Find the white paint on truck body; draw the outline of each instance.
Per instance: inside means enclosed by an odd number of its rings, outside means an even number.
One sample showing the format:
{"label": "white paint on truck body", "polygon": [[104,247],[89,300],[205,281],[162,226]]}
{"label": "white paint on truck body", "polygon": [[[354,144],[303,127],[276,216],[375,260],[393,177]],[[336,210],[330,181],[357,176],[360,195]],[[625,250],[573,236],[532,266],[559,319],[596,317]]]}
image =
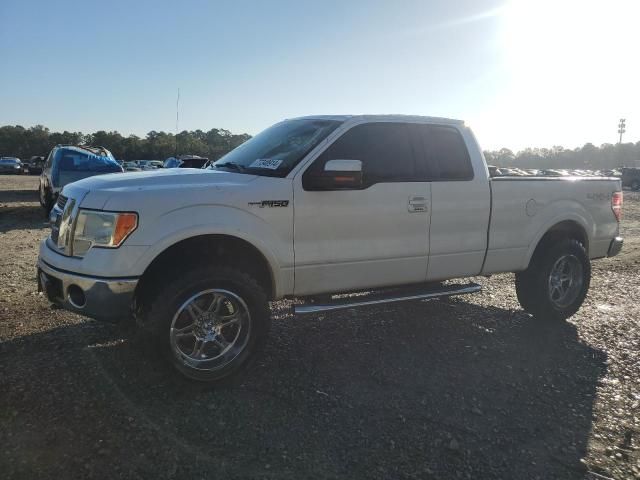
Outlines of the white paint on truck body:
{"label": "white paint on truck body", "polygon": [[[267,260],[273,275],[276,298],[390,286],[525,269],[540,239],[555,223],[573,221],[586,232],[590,258],[605,257],[612,239],[618,234],[618,224],[611,209],[611,195],[622,188],[618,179],[600,178],[523,179],[519,178],[490,179],[482,152],[470,129],[458,121],[434,117],[386,116],[343,116],[325,117],[343,122],[332,134],[304,157],[284,178],[210,170],[174,169],[93,177],[66,186],[62,194],[82,202],[80,208],[138,212],[139,225],[119,249],[91,248],[83,258],[65,257],[42,243],[39,257],[54,268],[83,275],[105,277],[140,277],[157,256],[175,243],[198,235],[225,235],[244,240],[255,247]],[[417,179],[390,183],[380,182],[359,190],[307,191],[303,185],[303,174],[324,151],[353,127],[377,122],[445,126],[461,133],[471,161],[473,178],[466,181],[432,181]],[[266,201],[287,203],[261,204]]]}

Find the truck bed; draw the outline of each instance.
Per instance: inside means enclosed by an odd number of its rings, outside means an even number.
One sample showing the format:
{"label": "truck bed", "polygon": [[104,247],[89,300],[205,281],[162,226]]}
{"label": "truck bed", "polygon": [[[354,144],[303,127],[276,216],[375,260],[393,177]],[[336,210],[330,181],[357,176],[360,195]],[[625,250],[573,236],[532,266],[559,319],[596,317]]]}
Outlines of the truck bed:
{"label": "truck bed", "polygon": [[508,271],[519,271],[526,268],[535,247],[544,233],[559,222],[574,222],[582,228],[591,240],[587,247],[590,258],[605,257],[612,238],[618,234],[618,225],[611,207],[611,199],[614,192],[620,190],[620,179],[614,177],[542,176],[502,176],[490,178],[492,197],[491,214],[487,254],[483,269],[483,274]]}

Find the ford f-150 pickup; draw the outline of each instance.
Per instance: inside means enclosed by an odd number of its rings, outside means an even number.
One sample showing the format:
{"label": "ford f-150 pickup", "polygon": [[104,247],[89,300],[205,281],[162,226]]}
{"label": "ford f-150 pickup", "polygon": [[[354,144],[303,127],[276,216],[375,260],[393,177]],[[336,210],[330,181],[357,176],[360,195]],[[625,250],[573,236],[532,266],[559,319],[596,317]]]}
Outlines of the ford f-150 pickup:
{"label": "ford f-150 pickup", "polygon": [[307,302],[294,307],[299,314],[393,302],[434,298],[478,291],[477,283],[452,284],[443,280],[515,271],[515,286],[520,305],[538,321],[563,321],[580,308],[590,284],[590,260],[618,254],[623,244],[618,232],[622,203],[620,179],[600,177],[490,177],[481,149],[469,128],[461,121],[429,117],[385,115],[381,116],[316,116],[287,120],[270,127],[204,169],[176,169],[91,177],[65,186],[51,214],[52,234],[41,243],[38,264],[38,283],[52,302],[72,311],[100,320],[134,319],[147,337],[165,351],[169,360],[185,377],[215,383],[238,372],[250,362],[266,338],[270,319],[269,301],[286,297],[301,298]]}

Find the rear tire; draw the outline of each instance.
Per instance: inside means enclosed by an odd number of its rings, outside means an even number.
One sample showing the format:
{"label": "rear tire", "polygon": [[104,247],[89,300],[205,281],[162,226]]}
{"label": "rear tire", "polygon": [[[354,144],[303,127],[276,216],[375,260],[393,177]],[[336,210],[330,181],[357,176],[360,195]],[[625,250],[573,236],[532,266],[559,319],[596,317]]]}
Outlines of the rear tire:
{"label": "rear tire", "polygon": [[210,383],[219,383],[238,373],[247,367],[256,356],[265,342],[270,325],[270,313],[267,296],[263,289],[251,275],[229,267],[196,267],[185,274],[176,276],[152,297],[147,308],[142,308],[143,314],[137,319],[141,335],[157,346],[168,360],[181,374],[190,379]]}
{"label": "rear tire", "polygon": [[564,239],[541,248],[535,253],[527,270],[516,273],[516,291],[519,302],[523,309],[539,320],[550,321],[566,320],[577,312],[584,300],[588,291],[591,277],[591,270],[590,261],[582,244],[574,239]]}

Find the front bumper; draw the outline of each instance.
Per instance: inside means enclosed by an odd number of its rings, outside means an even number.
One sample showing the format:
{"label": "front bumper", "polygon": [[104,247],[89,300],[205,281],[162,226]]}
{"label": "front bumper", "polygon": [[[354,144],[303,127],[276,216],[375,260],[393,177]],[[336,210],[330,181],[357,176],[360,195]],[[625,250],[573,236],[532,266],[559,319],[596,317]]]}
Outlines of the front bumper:
{"label": "front bumper", "polygon": [[607,255],[609,257],[615,256],[615,255],[619,254],[622,249],[623,245],[623,238],[618,236],[619,237],[616,237],[611,241]]}
{"label": "front bumper", "polygon": [[38,271],[38,291],[44,291],[51,302],[67,310],[98,320],[116,322],[131,315],[131,310],[135,289],[138,282],[138,278],[103,278],[81,275],[56,269],[39,258],[37,267]]}

